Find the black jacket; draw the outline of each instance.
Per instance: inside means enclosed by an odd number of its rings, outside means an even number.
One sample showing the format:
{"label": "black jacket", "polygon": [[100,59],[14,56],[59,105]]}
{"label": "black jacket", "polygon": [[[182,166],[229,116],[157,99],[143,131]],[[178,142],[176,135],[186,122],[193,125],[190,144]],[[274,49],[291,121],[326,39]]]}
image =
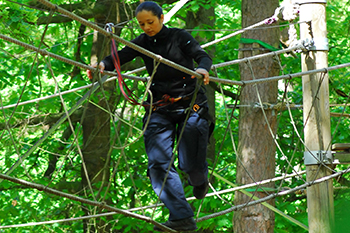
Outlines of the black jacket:
{"label": "black jacket", "polygon": [[[193,60],[198,64],[197,68],[203,68],[209,71],[212,65],[212,61],[208,54],[201,48],[199,44],[189,33],[182,29],[174,28],[167,28],[164,24],[161,31],[153,37],[150,37],[144,33],[131,41],[133,43],[180,65],[192,70],[195,68]],[[156,100],[160,98],[164,93],[174,97],[182,96],[193,92],[195,87],[196,79],[192,79],[191,76],[176,69],[161,63],[158,67],[154,77],[151,89]],[[117,52],[120,60],[121,65],[132,60],[138,56],[142,58],[144,62],[149,75],[151,75],[153,71],[153,59],[145,55],[126,46],[121,50]],[[112,55],[106,57],[103,61],[105,64],[106,70],[114,70]],[[199,95],[204,95],[203,91],[200,91]]]}

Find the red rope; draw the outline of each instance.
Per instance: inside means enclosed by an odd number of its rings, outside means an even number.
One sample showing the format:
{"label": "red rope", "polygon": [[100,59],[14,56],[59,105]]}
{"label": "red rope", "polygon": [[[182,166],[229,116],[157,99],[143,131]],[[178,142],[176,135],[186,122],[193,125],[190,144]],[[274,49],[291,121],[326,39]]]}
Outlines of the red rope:
{"label": "red rope", "polygon": [[[117,50],[114,39],[112,39],[112,47],[111,52],[113,59],[114,66],[118,75],[118,81],[119,87],[123,95],[131,104],[136,105],[140,105],[134,97],[131,91],[125,83],[123,78],[122,77],[121,73],[120,62]],[[125,86],[126,92],[124,89]]]}

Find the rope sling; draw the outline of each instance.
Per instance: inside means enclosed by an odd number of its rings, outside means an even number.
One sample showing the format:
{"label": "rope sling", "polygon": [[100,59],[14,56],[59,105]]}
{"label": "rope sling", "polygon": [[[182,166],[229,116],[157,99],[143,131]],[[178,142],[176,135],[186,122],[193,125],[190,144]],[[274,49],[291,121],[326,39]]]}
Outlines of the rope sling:
{"label": "rope sling", "polygon": [[[137,101],[137,97],[129,88],[126,84],[122,76],[121,71],[120,61],[115,40],[114,40],[112,36],[111,41],[111,54],[113,59],[113,63],[116,71],[118,75],[118,84],[121,91],[126,100],[130,102],[133,105],[139,105],[144,107],[148,107],[152,106],[154,111],[157,107],[163,107],[177,102],[183,99],[188,98],[194,94],[195,90],[188,94],[183,96],[176,97],[172,97],[168,94],[164,94],[161,98],[161,99],[151,104],[146,102],[140,103]],[[113,33],[112,27],[114,26],[113,23],[107,23],[105,29],[106,27],[107,32]]]}

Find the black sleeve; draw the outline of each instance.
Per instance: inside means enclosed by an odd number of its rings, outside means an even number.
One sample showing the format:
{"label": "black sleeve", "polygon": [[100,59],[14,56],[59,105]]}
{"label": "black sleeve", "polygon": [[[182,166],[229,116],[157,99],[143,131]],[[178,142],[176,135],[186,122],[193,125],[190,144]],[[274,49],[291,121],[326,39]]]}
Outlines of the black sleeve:
{"label": "black sleeve", "polygon": [[[120,64],[121,66],[126,63],[130,61],[131,61],[138,56],[139,56],[139,52],[138,52],[131,48],[127,46],[124,47],[124,48],[118,51],[118,55],[120,62]],[[105,70],[110,71],[116,70],[115,69],[113,61],[114,60],[112,55],[110,55],[106,57],[101,61],[105,64]],[[138,38],[135,39],[130,42],[137,44],[137,40]]]}
{"label": "black sleeve", "polygon": [[212,64],[212,60],[207,53],[203,50],[199,44],[189,33],[184,30],[180,30],[181,45],[181,49],[184,53],[193,58],[196,63],[198,64],[197,68],[203,68],[207,70],[209,72],[211,68]]}

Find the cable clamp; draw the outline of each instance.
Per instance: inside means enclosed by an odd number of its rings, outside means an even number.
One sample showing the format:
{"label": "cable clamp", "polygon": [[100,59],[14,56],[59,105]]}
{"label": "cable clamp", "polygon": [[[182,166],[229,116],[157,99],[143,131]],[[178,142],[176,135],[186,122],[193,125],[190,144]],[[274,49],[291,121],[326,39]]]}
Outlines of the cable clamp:
{"label": "cable clamp", "polygon": [[251,106],[253,108],[261,108],[261,106],[259,102],[254,102],[256,103],[252,103]]}
{"label": "cable clamp", "polygon": [[289,45],[289,48],[291,48],[295,47],[295,52],[299,53],[304,52],[310,51],[311,49],[314,45],[314,41],[309,39],[305,39],[303,40],[299,40],[294,42]]}
{"label": "cable clamp", "polygon": [[314,51],[328,51],[329,49],[328,39],[326,38],[308,38],[304,39],[297,42],[292,46],[298,46],[301,48],[296,49],[296,52],[301,53],[299,52]]}
{"label": "cable clamp", "polygon": [[316,51],[328,51],[329,49],[329,47],[328,38],[313,38],[311,39],[312,41],[312,45],[309,50]]}
{"label": "cable clamp", "polygon": [[268,109],[273,109],[274,106],[275,105],[267,102],[263,102],[261,105],[260,102],[256,102],[252,104],[252,107],[255,108],[262,108],[267,110]]}
{"label": "cable clamp", "polygon": [[305,151],[304,154],[304,164],[307,165],[328,164],[332,164],[334,160],[334,155],[333,157],[332,151],[323,151],[319,150],[321,151]]}
{"label": "cable clamp", "polygon": [[304,47],[307,51],[310,51],[313,46],[314,48],[314,40],[312,39],[307,38],[303,40],[302,43]]}

